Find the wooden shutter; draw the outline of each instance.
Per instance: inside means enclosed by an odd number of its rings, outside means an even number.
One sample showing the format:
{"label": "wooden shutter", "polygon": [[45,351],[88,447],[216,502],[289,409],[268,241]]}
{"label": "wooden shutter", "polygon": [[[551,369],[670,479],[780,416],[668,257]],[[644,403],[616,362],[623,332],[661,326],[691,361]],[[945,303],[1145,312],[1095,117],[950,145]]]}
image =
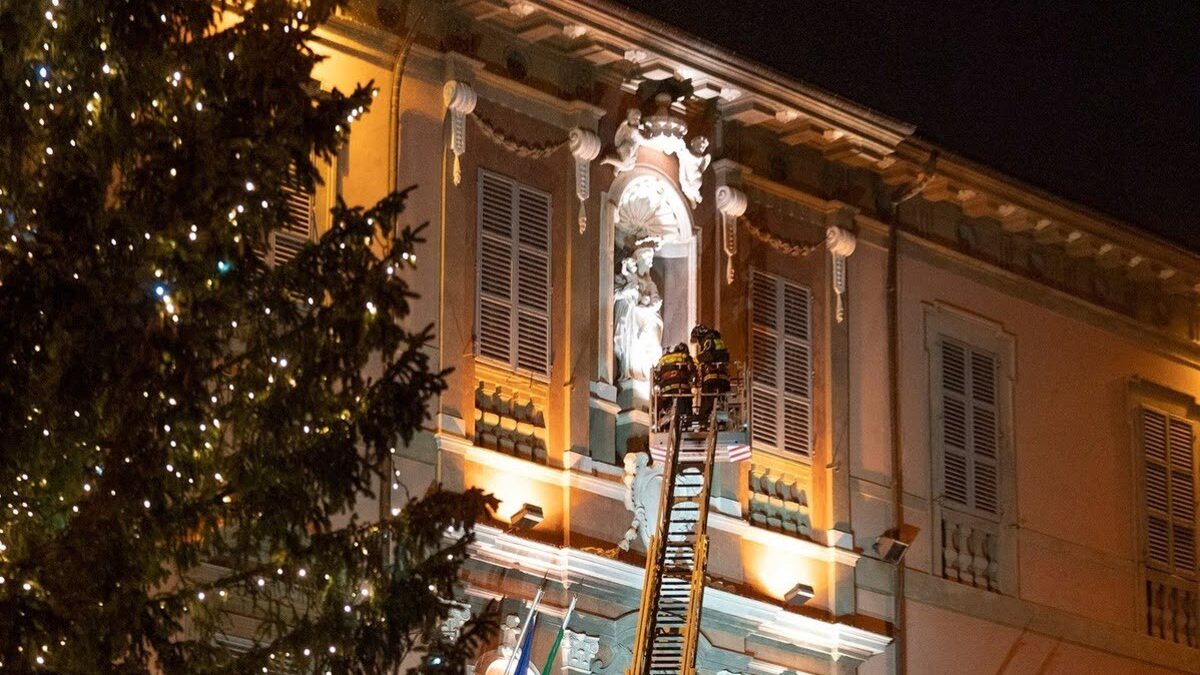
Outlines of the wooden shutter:
{"label": "wooden shutter", "polygon": [[549,375],[550,350],[550,199],[548,194],[518,185],[517,190],[517,236],[518,246],[516,302],[518,310],[517,317],[515,366],[542,375]]}
{"label": "wooden shutter", "polygon": [[1144,460],[1144,486],[1146,545],[1146,559],[1150,565],[1168,572],[1191,578],[1196,574],[1196,505],[1193,425],[1188,421],[1144,407],[1141,412],[1141,431]]}
{"label": "wooden shutter", "polygon": [[940,423],[943,496],[948,503],[994,516],[1000,514],[999,491],[999,421],[997,372],[999,359],[994,355],[942,336],[939,340],[940,362]]}
{"label": "wooden shutter", "polygon": [[480,355],[499,360],[513,367],[542,375],[549,374],[550,328],[550,220],[551,208],[549,195],[529,188],[497,174],[481,170],[479,183],[477,349]]}
{"label": "wooden shutter", "polygon": [[752,442],[758,446],[798,453],[804,456],[811,455],[812,420],[810,314],[811,299],[808,288],[756,271],[751,282],[752,327],[751,344],[751,412]]}
{"label": "wooden shutter", "polygon": [[[285,222],[281,228],[271,233],[265,257],[267,263],[273,265],[284,264],[293,260],[312,238],[315,219],[315,194],[300,183],[294,167],[289,167],[286,178],[280,187],[286,211]],[[263,252],[259,248],[260,256]]]}

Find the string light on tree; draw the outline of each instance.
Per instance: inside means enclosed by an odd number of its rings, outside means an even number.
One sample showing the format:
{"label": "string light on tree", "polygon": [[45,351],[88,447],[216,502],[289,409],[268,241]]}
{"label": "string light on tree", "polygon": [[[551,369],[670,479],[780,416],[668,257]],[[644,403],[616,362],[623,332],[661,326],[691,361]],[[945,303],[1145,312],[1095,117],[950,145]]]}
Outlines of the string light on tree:
{"label": "string light on tree", "polygon": [[[420,348],[431,336],[400,329],[411,298],[397,266],[415,264],[416,232],[392,227],[405,202],[401,193],[368,208],[337,208],[324,235],[281,264],[261,256],[288,217],[280,182],[293,160],[305,186],[317,175],[309,159],[334,153],[378,93],[374,88],[314,94],[308,86],[317,57],[305,44],[334,7],[284,0],[232,3],[237,19],[221,21],[207,0],[96,0],[85,4],[47,0],[17,18],[16,43],[4,48],[21,66],[0,74],[16,99],[0,123],[0,148],[18,161],[0,167],[0,319],[13,328],[0,337],[0,410],[8,463],[0,468],[0,608],[0,654],[4,669],[97,672],[154,658],[172,672],[278,671],[284,665],[319,672],[392,667],[367,655],[402,653],[356,642],[388,620],[382,608],[397,600],[387,559],[435,557],[438,563],[404,588],[450,588],[463,540],[447,542],[452,552],[394,549],[382,556],[384,542],[405,542],[400,523],[437,539],[450,523],[469,523],[487,508],[483,495],[433,495],[425,516],[402,518],[335,531],[329,523],[381,469],[398,441],[414,431],[428,398],[443,387]],[[338,618],[314,633],[292,634],[285,621],[247,654],[228,654],[213,637],[221,630],[220,606],[240,594],[270,618],[301,601]],[[418,609],[414,626],[435,625],[445,602],[433,591],[402,598]],[[216,555],[229,564],[227,577],[202,579],[190,572]],[[367,380],[360,369],[369,354],[386,365],[384,377]],[[214,670],[178,660],[204,651],[214,656]],[[103,566],[108,572],[95,588],[75,584]],[[162,641],[185,617],[188,637]],[[126,566],[98,556],[120,550]],[[337,347],[340,359],[324,358],[326,347]],[[147,609],[129,612],[131,597]]]}

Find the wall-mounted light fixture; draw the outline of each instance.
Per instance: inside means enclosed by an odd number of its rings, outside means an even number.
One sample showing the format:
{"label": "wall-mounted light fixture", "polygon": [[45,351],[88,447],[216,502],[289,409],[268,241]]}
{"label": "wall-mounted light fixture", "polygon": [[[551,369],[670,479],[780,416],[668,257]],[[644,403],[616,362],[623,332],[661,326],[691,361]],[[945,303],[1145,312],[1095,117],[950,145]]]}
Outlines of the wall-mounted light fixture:
{"label": "wall-mounted light fixture", "polygon": [[907,524],[898,529],[894,528],[882,534],[876,541],[874,548],[881,561],[895,565],[900,564],[904,555],[919,532],[919,528]]}
{"label": "wall-mounted light fixture", "polygon": [[524,530],[530,529],[540,523],[544,518],[543,509],[539,506],[527,503],[524,503],[518,511],[514,513],[510,521],[511,526],[515,529]]}
{"label": "wall-mounted light fixture", "polygon": [[786,605],[790,607],[799,607],[803,605],[814,596],[814,590],[812,586],[798,582],[794,587],[785,594],[784,599]]}

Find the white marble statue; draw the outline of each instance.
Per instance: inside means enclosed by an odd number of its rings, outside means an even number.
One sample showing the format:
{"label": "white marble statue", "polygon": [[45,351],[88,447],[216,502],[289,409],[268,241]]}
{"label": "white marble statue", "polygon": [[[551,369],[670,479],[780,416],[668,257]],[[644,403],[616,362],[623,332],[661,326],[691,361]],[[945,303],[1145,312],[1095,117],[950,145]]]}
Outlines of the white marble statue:
{"label": "white marble statue", "polygon": [[614,135],[615,155],[605,158],[602,163],[613,166],[616,174],[631,170],[637,162],[638,149],[645,141],[640,128],[642,117],[640,110],[634,108],[627,111],[626,120],[619,125]]}
{"label": "white marble statue", "polygon": [[700,192],[703,182],[703,175],[711,161],[711,156],[706,152],[709,142],[705,136],[696,136],[690,142],[687,150],[680,149],[676,154],[679,164],[679,176],[680,188],[691,204],[693,208],[703,200]]}
{"label": "white marble statue", "polygon": [[649,383],[651,370],[657,363],[662,354],[663,321],[661,312],[662,302],[657,285],[650,273],[656,249],[655,241],[641,240],[632,254],[622,261],[621,273],[616,282],[614,297],[614,353],[617,358],[620,379]]}

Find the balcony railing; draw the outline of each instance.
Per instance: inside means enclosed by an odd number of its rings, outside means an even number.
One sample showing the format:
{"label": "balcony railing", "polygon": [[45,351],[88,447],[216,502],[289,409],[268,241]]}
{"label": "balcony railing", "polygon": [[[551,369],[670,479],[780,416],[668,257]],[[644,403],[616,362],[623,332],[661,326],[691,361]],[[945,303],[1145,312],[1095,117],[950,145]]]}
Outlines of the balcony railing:
{"label": "balcony railing", "polygon": [[942,577],[988,591],[999,592],[998,524],[980,518],[943,509],[941,518],[942,552]]}
{"label": "balcony railing", "polygon": [[807,497],[803,480],[797,476],[752,466],[749,473],[748,508],[750,522],[757,526],[796,536],[811,536],[811,522]]}
{"label": "balcony railing", "polygon": [[1198,623],[1200,623],[1200,595],[1197,582],[1187,580],[1154,570],[1146,569],[1147,631],[1151,636],[1195,648],[1200,644],[1198,633]]}

